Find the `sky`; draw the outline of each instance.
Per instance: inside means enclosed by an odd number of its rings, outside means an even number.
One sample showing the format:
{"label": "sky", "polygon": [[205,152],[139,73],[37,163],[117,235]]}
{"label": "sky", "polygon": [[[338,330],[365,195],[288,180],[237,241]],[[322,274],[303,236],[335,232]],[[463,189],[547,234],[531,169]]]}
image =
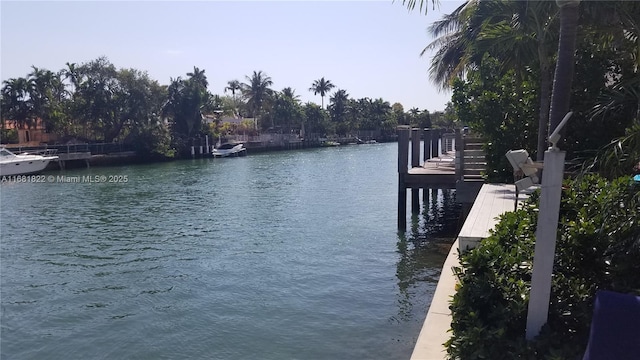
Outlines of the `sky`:
{"label": "sky", "polygon": [[161,84],[168,85],[172,78],[185,77],[195,66],[205,70],[211,93],[223,95],[228,81],[237,79],[242,82],[255,71],[262,71],[272,78],[274,91],[291,86],[303,102],[311,101],[320,104],[320,96],[309,91],[313,81],[325,77],[339,89],[345,89],[351,98],[382,98],[392,104],[399,101],[406,110],[415,107],[432,111],[443,111],[452,94],[441,90],[429,80],[428,73],[432,52],[420,58],[420,53],[432,39],[426,31],[429,25],[462,4],[463,0],[441,0],[435,8],[429,0],[427,16],[416,8],[411,12],[398,0],[350,1],[33,1],[2,1],[0,5],[0,80],[27,76],[32,71],[31,66],[56,71],[66,68],[66,62],[81,64],[105,55],[117,68],[133,68],[145,71]]}

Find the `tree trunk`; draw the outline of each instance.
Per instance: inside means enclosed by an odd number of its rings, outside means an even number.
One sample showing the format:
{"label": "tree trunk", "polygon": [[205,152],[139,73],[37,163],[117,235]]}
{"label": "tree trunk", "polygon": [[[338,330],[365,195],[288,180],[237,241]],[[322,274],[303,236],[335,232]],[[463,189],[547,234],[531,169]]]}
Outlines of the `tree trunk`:
{"label": "tree trunk", "polygon": [[546,57],[546,53],[542,54],[542,51],[539,51],[540,63],[540,88],[539,92],[540,100],[538,134],[536,160],[539,161],[543,161],[547,143],[547,136],[549,120],[549,115],[551,92],[551,78],[549,61]]}
{"label": "tree trunk", "polygon": [[560,33],[558,51],[558,57],[554,77],[553,89],[551,102],[550,117],[549,135],[554,131],[559,123],[569,110],[571,89],[574,71],[575,53],[579,12],[579,0],[569,0],[562,1],[556,0],[560,8]]}

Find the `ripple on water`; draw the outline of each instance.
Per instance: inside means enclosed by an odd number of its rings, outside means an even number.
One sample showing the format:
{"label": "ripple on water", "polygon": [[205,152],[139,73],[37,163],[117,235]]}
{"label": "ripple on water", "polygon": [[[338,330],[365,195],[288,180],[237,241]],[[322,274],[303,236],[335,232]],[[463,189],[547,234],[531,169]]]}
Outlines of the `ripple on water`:
{"label": "ripple on water", "polygon": [[254,155],[235,159],[200,159],[160,164],[67,171],[68,175],[127,174],[128,184],[14,184],[0,189],[2,299],[1,344],[2,358],[40,359],[187,358],[230,359],[409,358],[444,256],[421,258],[424,251],[397,237],[395,226],[396,145],[376,145]]}

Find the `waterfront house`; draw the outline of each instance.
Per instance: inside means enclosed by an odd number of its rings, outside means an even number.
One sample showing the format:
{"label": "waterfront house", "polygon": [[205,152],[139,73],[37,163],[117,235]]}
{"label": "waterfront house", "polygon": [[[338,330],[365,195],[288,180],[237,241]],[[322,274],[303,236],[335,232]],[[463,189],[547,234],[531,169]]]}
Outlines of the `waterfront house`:
{"label": "waterfront house", "polygon": [[[48,132],[44,123],[41,118],[37,118],[33,124],[19,123],[13,120],[5,120],[3,125],[5,130],[9,131],[13,130],[17,131],[17,143],[15,143],[15,139],[12,138],[14,144],[22,146],[37,146],[54,142],[58,139],[56,134]],[[3,138],[1,143],[7,143],[10,139],[6,140]]]}

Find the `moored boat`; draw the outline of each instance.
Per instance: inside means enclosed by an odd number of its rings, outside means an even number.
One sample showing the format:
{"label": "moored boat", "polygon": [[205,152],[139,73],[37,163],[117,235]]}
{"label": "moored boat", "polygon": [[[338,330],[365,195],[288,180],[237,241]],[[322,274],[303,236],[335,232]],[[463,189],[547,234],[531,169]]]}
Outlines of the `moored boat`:
{"label": "moored boat", "polygon": [[36,173],[44,170],[50,161],[58,159],[58,156],[50,155],[43,155],[23,153],[24,154],[15,154],[4,147],[0,147],[0,176],[21,175]]}
{"label": "moored boat", "polygon": [[327,147],[341,146],[340,145],[340,143],[336,141],[333,141],[330,140],[322,142],[322,146]]}
{"label": "moored boat", "polygon": [[212,155],[215,157],[244,156],[246,155],[246,149],[242,143],[228,143],[215,147],[212,151]]}

